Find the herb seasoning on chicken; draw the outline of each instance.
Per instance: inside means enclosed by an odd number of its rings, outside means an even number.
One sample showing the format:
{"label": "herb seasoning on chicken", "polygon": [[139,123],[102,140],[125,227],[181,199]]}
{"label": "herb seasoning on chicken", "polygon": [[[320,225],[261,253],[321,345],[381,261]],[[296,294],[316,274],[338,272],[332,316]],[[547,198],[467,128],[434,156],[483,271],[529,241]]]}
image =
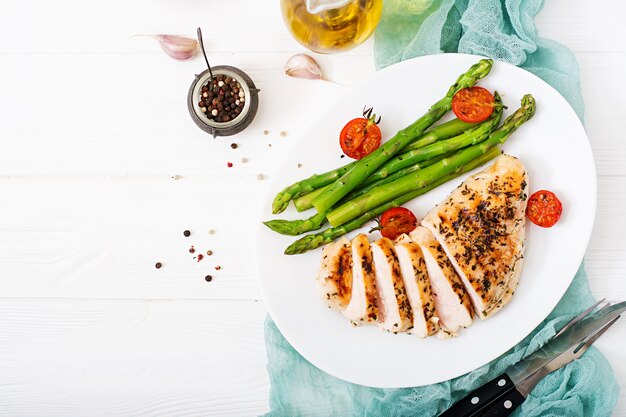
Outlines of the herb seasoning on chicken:
{"label": "herb seasoning on chicken", "polygon": [[508,302],[517,285],[521,269],[525,244],[525,215],[528,186],[528,178],[525,168],[519,160],[511,156],[502,155],[488,168],[469,178],[450,194],[448,198],[428,213],[421,224],[431,230],[444,249],[462,280],[471,298],[477,313],[482,319],[492,315]]}

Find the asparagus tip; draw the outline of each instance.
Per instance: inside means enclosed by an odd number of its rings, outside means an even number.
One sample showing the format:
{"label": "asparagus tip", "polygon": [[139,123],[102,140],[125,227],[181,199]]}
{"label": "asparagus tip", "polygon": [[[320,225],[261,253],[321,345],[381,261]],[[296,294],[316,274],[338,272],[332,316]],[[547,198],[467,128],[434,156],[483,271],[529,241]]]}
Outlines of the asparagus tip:
{"label": "asparagus tip", "polygon": [[272,204],[272,214],[279,214],[283,212],[285,210],[286,206],[284,205]]}
{"label": "asparagus tip", "polygon": [[477,67],[481,67],[483,71],[486,71],[483,76],[487,75],[491,69],[493,65],[493,59],[489,58],[484,58],[479,61],[476,65]]}
{"label": "asparagus tip", "polygon": [[284,251],[285,256],[286,255],[293,255],[303,253],[299,244],[300,240],[297,240],[286,248]]}
{"label": "asparagus tip", "polygon": [[290,221],[286,220],[277,219],[263,222],[267,227],[276,232],[285,235],[295,235],[300,234],[296,226],[295,228],[296,223],[294,221]]}
{"label": "asparagus tip", "polygon": [[534,98],[531,94],[528,94],[524,95],[521,101],[521,106],[529,112],[530,116],[534,115],[534,114],[536,110],[536,102]]}
{"label": "asparagus tip", "polygon": [[291,199],[291,195],[283,192],[277,194],[272,203],[272,214],[278,214],[284,211],[287,207]]}

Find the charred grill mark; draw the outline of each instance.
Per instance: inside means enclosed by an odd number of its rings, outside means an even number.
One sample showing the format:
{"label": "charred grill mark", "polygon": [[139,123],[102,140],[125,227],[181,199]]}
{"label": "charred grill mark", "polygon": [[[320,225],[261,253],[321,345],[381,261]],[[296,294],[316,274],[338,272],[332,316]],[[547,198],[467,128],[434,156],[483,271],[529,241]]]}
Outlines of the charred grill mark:
{"label": "charred grill mark", "polygon": [[364,271],[369,274],[373,273],[373,261],[371,256],[363,255],[361,258],[361,264]]}
{"label": "charred grill mark", "polygon": [[367,309],[366,307],[368,321],[376,321],[379,316],[379,299],[373,263],[373,257],[369,241],[367,241],[367,246],[363,240],[368,238],[362,236],[360,247],[362,248],[361,267],[364,272],[363,280],[365,285],[366,299],[368,302]]}
{"label": "charred grill mark", "polygon": [[401,318],[412,321],[413,318],[412,311],[406,292],[399,264],[399,259],[392,242],[384,239],[385,251],[391,267],[392,277],[394,286],[394,290]]}
{"label": "charred grill mark", "polygon": [[336,272],[328,279],[331,279],[338,291],[331,296],[336,297],[341,299],[342,303],[348,303],[350,298],[352,287],[352,259],[351,252],[348,246],[343,246],[340,250],[338,254],[337,267]]}

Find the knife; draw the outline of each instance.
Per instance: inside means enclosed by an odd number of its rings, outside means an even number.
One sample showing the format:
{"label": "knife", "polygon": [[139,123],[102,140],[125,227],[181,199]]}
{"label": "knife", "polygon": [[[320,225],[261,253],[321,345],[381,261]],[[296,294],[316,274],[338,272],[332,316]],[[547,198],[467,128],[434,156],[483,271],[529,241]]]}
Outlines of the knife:
{"label": "knife", "polygon": [[471,417],[504,416],[508,415],[523,402],[535,385],[547,374],[566,365],[579,357],[611,326],[615,323],[626,309],[626,302],[604,306],[594,313],[589,314],[605,300],[601,300],[584,311],[572,320],[545,345],[518,363],[510,367],[502,374],[470,393],[440,415],[440,417]]}

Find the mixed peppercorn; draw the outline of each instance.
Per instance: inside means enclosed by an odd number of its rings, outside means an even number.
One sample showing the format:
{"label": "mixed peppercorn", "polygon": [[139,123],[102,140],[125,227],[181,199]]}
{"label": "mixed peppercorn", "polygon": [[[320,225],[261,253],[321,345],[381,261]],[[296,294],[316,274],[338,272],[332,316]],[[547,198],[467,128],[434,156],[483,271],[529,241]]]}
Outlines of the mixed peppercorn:
{"label": "mixed peppercorn", "polygon": [[239,116],[243,109],[246,99],[244,91],[240,83],[233,78],[222,74],[214,76],[212,85],[207,84],[202,87],[200,99],[198,105],[207,118],[215,122],[222,123],[228,122]]}
{"label": "mixed peppercorn", "polygon": [[[197,262],[201,262],[205,257],[204,253],[196,253],[197,251],[194,245],[191,245],[188,250],[189,253],[193,255],[193,259]],[[187,238],[191,236],[192,234],[190,230],[183,230],[183,236]],[[155,269],[161,269],[163,266],[163,262],[155,262]],[[204,278],[207,282],[211,282],[213,279],[213,275],[208,275]],[[212,256],[214,254],[213,250],[208,249],[206,252],[206,256]],[[219,264],[213,267],[217,271],[221,270],[222,268]],[[211,229],[210,228],[209,233],[211,235],[215,234],[215,230]]]}

